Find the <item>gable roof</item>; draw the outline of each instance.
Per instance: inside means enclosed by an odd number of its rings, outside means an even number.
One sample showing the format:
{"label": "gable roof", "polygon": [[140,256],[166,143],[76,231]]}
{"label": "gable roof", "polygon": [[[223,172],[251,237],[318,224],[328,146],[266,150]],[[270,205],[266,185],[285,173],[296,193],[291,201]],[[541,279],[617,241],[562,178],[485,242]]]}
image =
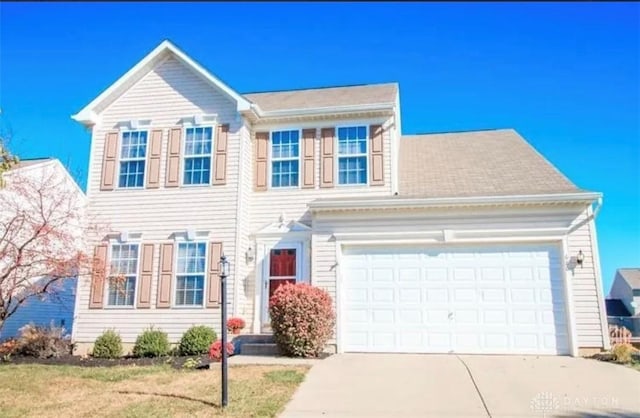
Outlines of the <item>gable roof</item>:
{"label": "gable roof", "polygon": [[634,290],[640,289],[640,268],[621,268],[616,271],[622,278],[622,279],[626,281],[630,287]]}
{"label": "gable roof", "polygon": [[217,88],[237,103],[237,107],[239,111],[250,109],[250,103],[243,97],[237,93],[189,57],[172,43],[168,40],[165,40],[127,72],[80,111],[76,114],[72,116],[73,119],[86,125],[90,125],[95,123],[97,118],[97,114],[112,102],[131,86],[145,75],[157,64],[163,60],[169,55],[172,55],[211,85],[212,87]]}
{"label": "gable roof", "polygon": [[43,157],[41,158],[20,159],[16,165],[11,168],[16,169],[17,169],[31,166],[46,162],[51,161],[54,159],[50,157]]}
{"label": "gable roof", "polygon": [[65,176],[79,193],[82,198],[86,198],[85,194],[67,168],[59,159],[52,157],[42,157],[38,158],[20,159],[17,164],[12,166],[8,171],[1,174],[4,175],[10,176],[15,173],[31,172],[41,170],[45,170],[49,167],[53,167]]}
{"label": "gable roof", "polygon": [[378,105],[391,105],[395,104],[398,91],[398,83],[385,83],[381,84],[374,84],[350,86],[317,88],[268,92],[252,93],[243,94],[245,98],[259,106],[260,110],[267,112],[288,111],[355,106]]}
{"label": "gable roof", "polygon": [[512,129],[493,130],[401,136],[400,145],[399,168],[399,195],[403,197],[424,198],[490,196],[553,194],[583,192]]}

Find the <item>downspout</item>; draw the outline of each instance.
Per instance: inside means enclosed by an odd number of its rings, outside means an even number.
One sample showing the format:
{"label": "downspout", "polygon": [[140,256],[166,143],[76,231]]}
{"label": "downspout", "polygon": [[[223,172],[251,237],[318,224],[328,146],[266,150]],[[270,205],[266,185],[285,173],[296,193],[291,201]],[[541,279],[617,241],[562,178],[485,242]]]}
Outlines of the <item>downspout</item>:
{"label": "downspout", "polygon": [[587,223],[595,219],[600,210],[602,206],[602,197],[599,197],[597,200],[595,209],[593,211],[589,216],[580,222],[575,225],[571,227],[567,230],[567,234],[569,234],[578,229]]}
{"label": "downspout", "polygon": [[242,233],[242,229],[241,225],[248,220],[242,219],[243,202],[244,198],[243,191],[244,179],[244,175],[243,165],[245,164],[244,151],[245,147],[244,138],[242,134],[242,130],[245,126],[244,119],[238,114],[237,120],[241,121],[239,129],[239,140],[240,140],[238,156],[238,169],[236,198],[237,202],[236,212],[238,221],[235,230],[235,269],[232,310],[234,316],[239,316],[239,300],[241,283],[244,279],[241,274],[242,269],[240,267],[240,262],[246,262],[242,256],[241,245]]}

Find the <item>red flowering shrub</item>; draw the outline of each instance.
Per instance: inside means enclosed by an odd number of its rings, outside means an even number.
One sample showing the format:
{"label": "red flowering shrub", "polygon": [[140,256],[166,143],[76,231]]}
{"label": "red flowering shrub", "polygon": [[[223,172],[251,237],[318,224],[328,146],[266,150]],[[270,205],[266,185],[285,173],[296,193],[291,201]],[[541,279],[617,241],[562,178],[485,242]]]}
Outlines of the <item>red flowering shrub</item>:
{"label": "red flowering shrub", "polygon": [[[210,347],[209,351],[209,355],[210,359],[217,361],[221,361],[222,355],[222,341],[217,339]],[[227,355],[230,356],[234,353],[234,345],[227,341],[226,345],[227,351]]]}
{"label": "red flowering shrub", "polygon": [[241,318],[237,317],[233,317],[227,320],[227,328],[230,332],[235,333],[244,328],[246,324],[245,325],[245,321]]}
{"label": "red flowering shrub", "polygon": [[1,362],[2,358],[7,358],[16,351],[18,346],[18,342],[15,338],[11,338],[0,343],[0,360]]}
{"label": "red flowering shrub", "polygon": [[333,310],[331,297],[326,291],[303,283],[294,284],[288,283],[280,286],[269,300],[269,310],[271,318],[271,325],[275,340],[283,354],[290,356],[307,357],[317,357],[323,350],[326,343],[331,336],[335,322],[335,315]]}

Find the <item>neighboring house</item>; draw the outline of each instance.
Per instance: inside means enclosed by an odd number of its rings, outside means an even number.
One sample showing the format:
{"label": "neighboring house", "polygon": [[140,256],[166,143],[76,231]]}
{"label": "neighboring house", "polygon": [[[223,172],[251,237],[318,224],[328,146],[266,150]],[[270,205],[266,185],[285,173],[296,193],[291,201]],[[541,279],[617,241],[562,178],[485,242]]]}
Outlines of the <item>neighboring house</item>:
{"label": "neighboring house", "polygon": [[[71,334],[73,322],[77,279],[71,278],[61,282],[51,294],[31,297],[10,317],[6,321],[0,331],[0,341],[19,335],[19,329],[26,324],[33,323],[37,325],[48,326],[52,325],[64,327],[67,332]],[[69,187],[73,193],[77,194],[78,199],[85,200],[85,195],[59,160],[51,158],[40,158],[38,159],[23,159],[11,170],[11,174],[19,172],[33,179],[50,176],[64,180],[56,183],[61,187]],[[37,282],[47,280],[36,277],[33,281]]]}
{"label": "neighboring house", "polygon": [[[512,129],[421,135],[402,134],[399,89],[396,83],[243,94],[237,93],[166,40],[72,118],[91,129],[91,150],[87,192],[91,213],[109,222],[114,230],[97,245],[95,255],[127,278],[122,292],[97,274],[90,285],[79,284],[73,337],[84,352],[105,329],[115,328],[129,345],[148,326],[164,329],[174,343],[192,324],[205,324],[220,329],[219,256],[224,253],[231,261],[228,295],[230,315],[244,318],[251,333],[269,332],[267,299],[281,282],[306,282],[325,289],[332,295],[337,313],[337,329],[329,345],[339,352],[449,352],[470,353],[583,354],[609,346],[594,219],[602,194],[580,190]],[[580,250],[585,258],[581,266],[574,263]]]}
{"label": "neighboring house", "polygon": [[608,323],[612,325],[623,326],[630,330],[634,337],[640,337],[640,268],[623,268],[617,270],[609,295],[605,302],[607,311]]}
{"label": "neighboring house", "polygon": [[42,326],[50,326],[63,327],[69,335],[72,330],[77,279],[70,279],[64,281],[60,290],[53,295],[48,295],[41,297],[32,297],[11,316],[5,323],[0,333],[0,341],[9,338],[19,336],[19,332],[20,328],[27,324],[32,323]]}

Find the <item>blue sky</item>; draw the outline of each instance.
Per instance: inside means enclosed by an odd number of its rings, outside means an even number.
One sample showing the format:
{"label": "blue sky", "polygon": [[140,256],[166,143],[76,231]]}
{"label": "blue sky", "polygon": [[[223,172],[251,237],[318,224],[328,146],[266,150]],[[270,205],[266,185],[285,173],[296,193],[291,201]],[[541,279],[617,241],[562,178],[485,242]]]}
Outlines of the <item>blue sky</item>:
{"label": "blue sky", "polygon": [[640,265],[640,6],[633,3],[493,3],[297,3],[156,3],[15,3],[0,3],[0,102],[3,126],[13,131],[12,150],[23,158],[53,156],[64,162],[84,189],[88,160],[90,133],[69,118],[100,93],[166,37],[240,93],[296,88],[396,81],[400,83],[403,133],[408,133],[513,127],[582,189],[604,192],[604,205],[597,220],[604,283],[607,293],[616,268]]}

